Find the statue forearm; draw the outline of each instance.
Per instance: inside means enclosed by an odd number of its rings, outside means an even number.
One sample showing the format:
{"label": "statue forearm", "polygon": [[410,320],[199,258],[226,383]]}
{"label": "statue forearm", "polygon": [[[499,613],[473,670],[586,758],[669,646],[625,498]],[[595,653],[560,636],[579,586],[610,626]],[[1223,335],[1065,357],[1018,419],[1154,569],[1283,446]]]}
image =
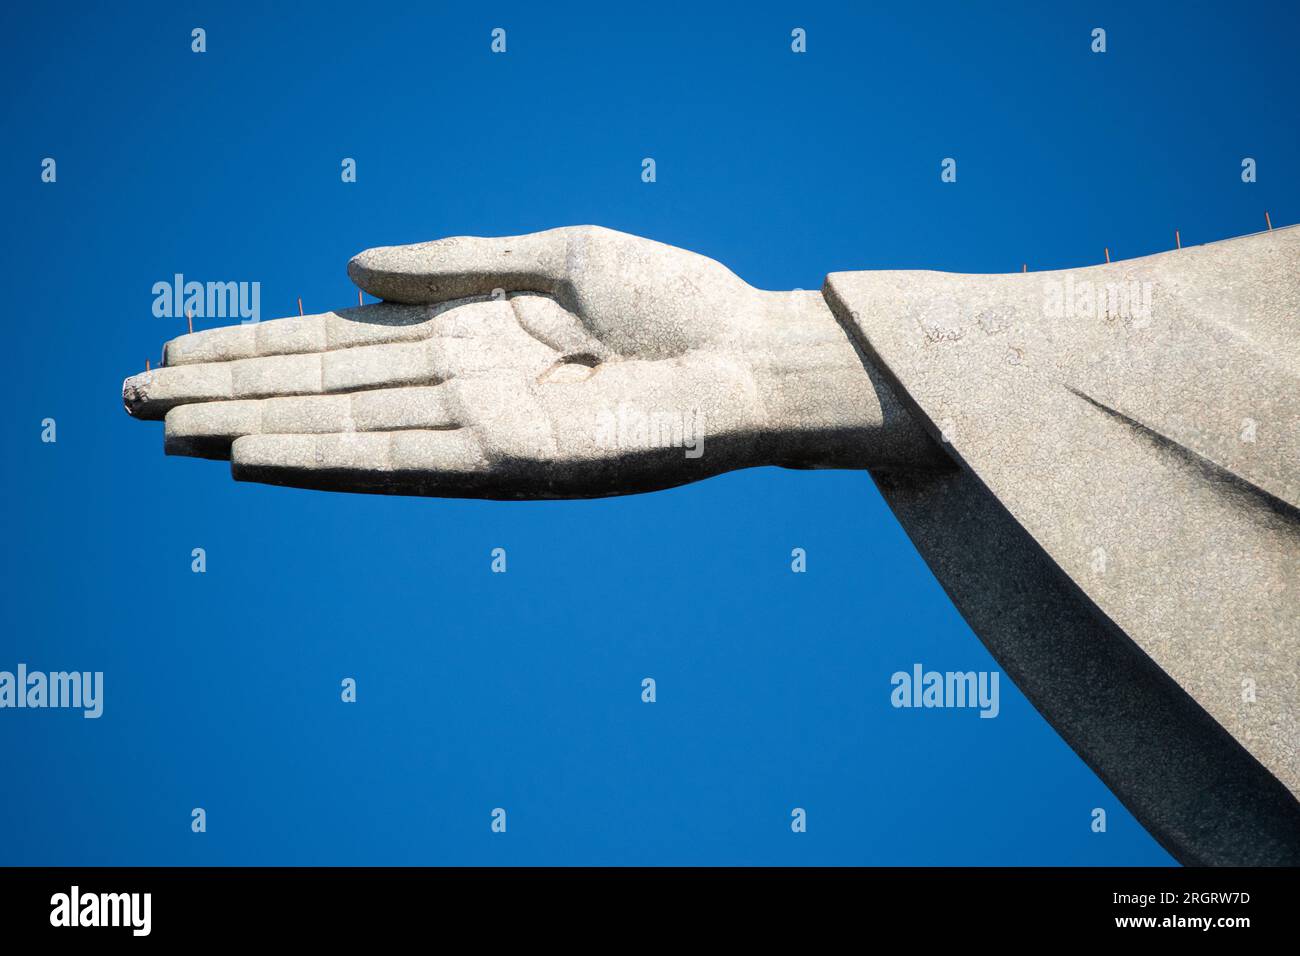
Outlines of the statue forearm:
{"label": "statue forearm", "polygon": [[751,352],[755,383],[768,426],[763,451],[764,463],[803,468],[855,468],[878,467],[931,468],[949,466],[950,460],[902,405],[878,371],[859,353],[848,333],[836,319],[820,291],[759,292],[763,347]]}

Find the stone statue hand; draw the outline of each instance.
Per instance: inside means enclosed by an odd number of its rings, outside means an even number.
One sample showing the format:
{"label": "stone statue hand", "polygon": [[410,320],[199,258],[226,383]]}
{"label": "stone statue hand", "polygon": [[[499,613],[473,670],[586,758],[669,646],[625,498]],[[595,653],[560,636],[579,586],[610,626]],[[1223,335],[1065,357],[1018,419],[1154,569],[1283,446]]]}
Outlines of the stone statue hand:
{"label": "stone statue hand", "polygon": [[882,397],[819,292],[760,292],[711,259],[656,242],[597,227],[567,227],[518,237],[460,238],[367,250],[349,262],[349,274],[362,289],[386,301],[365,307],[196,332],[166,343],[162,368],[128,378],[122,391],[128,412],[140,418],[164,418],[167,453],[230,459],[234,478],[307,488],[454,497],[525,498],[592,497],[666,488],[737,468],[768,464],[802,467],[856,467],[923,456],[925,440],[887,394]]}

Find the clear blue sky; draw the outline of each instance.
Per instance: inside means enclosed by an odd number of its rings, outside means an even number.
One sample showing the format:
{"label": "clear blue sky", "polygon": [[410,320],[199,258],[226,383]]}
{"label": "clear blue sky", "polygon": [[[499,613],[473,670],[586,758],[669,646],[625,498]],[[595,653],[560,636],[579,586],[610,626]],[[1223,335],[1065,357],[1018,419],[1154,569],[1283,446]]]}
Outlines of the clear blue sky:
{"label": "clear blue sky", "polygon": [[[595,502],[487,503],[335,495],[232,483],[224,464],[163,457],[161,428],[127,419],[119,386],[185,324],[152,316],[152,284],[172,277],[261,282],[263,318],[353,304],[344,263],[360,248],[461,234],[505,234],[593,222],[701,251],[761,288],[817,288],[829,270],[912,267],[983,273],[1068,267],[1147,253],[1247,233],[1299,219],[1295,5],[1078,3],[834,5],[391,5],[381,4],[8,4],[2,17],[6,338],[3,613],[0,666],[105,671],[105,714],[0,710],[0,863],[1139,864],[1172,862],[1004,677],[1000,715],[891,709],[889,675],[916,662],[942,670],[998,668],[947,600],[863,473],[750,470],[660,494]],[[491,548],[508,548],[508,574],[489,573]],[[492,808],[508,809],[508,833],[489,832]],[[1108,809],[1108,833],[1090,832],[1091,808]],[[958,159],[958,183],[940,183],[942,158]],[[358,680],[358,703],[339,701],[341,678]],[[794,546],[808,550],[808,573],[789,572]],[[207,809],[208,833],[190,832],[191,808]],[[791,807],[807,809],[808,833],[790,831]],[[492,28],[507,29],[507,53],[489,52]],[[1241,182],[1242,157],[1258,160],[1258,183]],[[658,703],[640,702],[644,676],[658,680]],[[792,28],[807,29],[807,54],[790,52]],[[357,159],[358,182],[340,182],[342,158]],[[1107,53],[1090,52],[1092,28],[1107,29]],[[57,183],[40,182],[42,158],[57,159]],[[207,53],[190,52],[194,26],[207,29]],[[190,573],[194,547],[207,550],[207,574]],[[57,444],[40,442],[45,417],[57,419]],[[658,182],[641,182],[642,158],[656,159]]]}

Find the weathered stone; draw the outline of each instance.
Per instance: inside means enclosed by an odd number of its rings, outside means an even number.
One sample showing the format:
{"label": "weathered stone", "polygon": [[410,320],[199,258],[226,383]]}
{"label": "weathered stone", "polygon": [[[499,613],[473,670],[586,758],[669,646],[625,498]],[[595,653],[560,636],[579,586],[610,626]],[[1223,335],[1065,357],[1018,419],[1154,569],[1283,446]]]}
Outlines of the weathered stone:
{"label": "weathered stone", "polygon": [[132,415],[164,419],[167,452],[231,459],[234,478],[332,490],[498,498],[587,497],[654,490],[753,465],[867,468],[960,611],[1028,697],[1166,847],[1188,863],[1300,863],[1300,725],[1300,336],[1300,231],[1291,229],[1087,269],[987,277],[911,271],[832,274],[822,294],[756,291],[710,258],[592,226],[500,239],[463,238],[365,251],[348,265],[354,281],[385,304],[182,336],[166,346],[164,367],[126,380],[122,396]]}

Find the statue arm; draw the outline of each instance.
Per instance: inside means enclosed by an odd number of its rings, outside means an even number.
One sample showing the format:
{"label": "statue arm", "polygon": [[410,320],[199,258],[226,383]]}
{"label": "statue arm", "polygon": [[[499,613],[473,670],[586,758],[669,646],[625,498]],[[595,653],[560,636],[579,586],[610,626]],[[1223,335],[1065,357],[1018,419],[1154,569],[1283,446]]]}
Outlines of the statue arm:
{"label": "statue arm", "polygon": [[163,420],[167,453],[230,459],[234,478],[329,490],[488,498],[575,498],[650,491],[745,467],[860,468],[870,465],[936,467],[946,460],[863,361],[820,293],[758,291],[712,260],[680,249],[594,227],[577,227],[502,239],[463,238],[366,251],[348,265],[353,280],[384,303],[354,309],[194,333],[167,343],[163,367],[129,378],[122,389],[126,408],[135,417]]}

